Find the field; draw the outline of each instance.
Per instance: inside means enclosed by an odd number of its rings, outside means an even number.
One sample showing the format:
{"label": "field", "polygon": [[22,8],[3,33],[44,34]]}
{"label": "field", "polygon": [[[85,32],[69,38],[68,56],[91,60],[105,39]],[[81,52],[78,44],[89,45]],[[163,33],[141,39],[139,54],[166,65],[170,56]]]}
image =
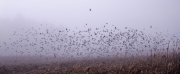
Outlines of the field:
{"label": "field", "polygon": [[5,64],[0,66],[0,74],[179,74],[180,72],[180,54],[176,52],[171,52],[173,53],[165,54],[161,53],[148,55],[144,56],[143,55],[136,57],[138,56],[125,57],[117,58],[116,56],[109,58],[103,58],[89,59],[66,61],[62,62],[58,61],[49,63],[30,63],[22,64],[24,63],[19,64],[9,65]]}

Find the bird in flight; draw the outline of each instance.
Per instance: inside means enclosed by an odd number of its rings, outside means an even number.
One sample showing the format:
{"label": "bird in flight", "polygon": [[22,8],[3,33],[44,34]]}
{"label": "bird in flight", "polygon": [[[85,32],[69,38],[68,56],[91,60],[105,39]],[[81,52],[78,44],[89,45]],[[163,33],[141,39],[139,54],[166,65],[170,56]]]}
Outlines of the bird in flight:
{"label": "bird in flight", "polygon": [[90,10],[88,11],[91,11],[91,7]]}
{"label": "bird in flight", "polygon": [[152,28],[152,26],[149,27]]}

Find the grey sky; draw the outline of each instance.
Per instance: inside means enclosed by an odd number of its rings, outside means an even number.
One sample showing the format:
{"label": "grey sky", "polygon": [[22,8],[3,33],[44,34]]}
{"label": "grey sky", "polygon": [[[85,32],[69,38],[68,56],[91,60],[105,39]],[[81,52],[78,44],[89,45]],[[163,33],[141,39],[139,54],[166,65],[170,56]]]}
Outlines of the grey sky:
{"label": "grey sky", "polygon": [[[48,24],[53,26],[54,27],[75,29],[77,26],[79,29],[83,29],[83,26],[87,23],[89,28],[101,27],[107,23],[108,23],[109,26],[114,25],[121,29],[124,29],[124,27],[130,27],[136,29],[142,30],[145,28],[148,33],[152,33],[152,32],[168,30],[172,33],[178,33],[180,30],[179,31],[180,25],[180,1],[178,0],[136,0],[132,1],[122,0],[0,0],[0,42],[1,42],[5,41],[8,37],[9,34],[13,33],[13,31],[18,29],[22,27],[26,27],[35,26],[42,24]],[[153,29],[149,29],[150,26],[153,26]],[[90,8],[93,11],[89,11]]]}

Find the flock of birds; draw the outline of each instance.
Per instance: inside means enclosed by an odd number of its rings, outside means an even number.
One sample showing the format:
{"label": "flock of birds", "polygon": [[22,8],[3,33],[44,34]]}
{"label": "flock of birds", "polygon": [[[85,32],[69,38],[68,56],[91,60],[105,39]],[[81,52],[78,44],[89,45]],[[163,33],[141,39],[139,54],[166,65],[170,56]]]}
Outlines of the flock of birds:
{"label": "flock of birds", "polygon": [[[105,23],[107,24],[100,28],[88,28],[85,30],[81,30],[75,29],[77,30],[72,30],[67,28],[63,29],[53,28],[48,28],[42,27],[46,25],[41,24],[40,27],[32,27],[28,29],[21,28],[23,29],[20,31],[24,33],[21,33],[21,34],[15,31],[11,36],[8,41],[3,43],[5,44],[1,45],[0,44],[0,48],[4,46],[5,46],[7,51],[8,50],[14,51],[18,54],[24,55],[30,54],[39,55],[41,56],[50,54],[54,56],[55,58],[58,54],[60,56],[71,57],[75,56],[79,57],[86,56],[105,56],[113,54],[119,53],[123,54],[125,51],[125,54],[137,53],[145,51],[154,50],[164,50],[166,47],[169,41],[166,40],[167,35],[161,32],[154,35],[149,34],[149,35],[145,34],[143,31],[139,31],[136,29],[125,27],[125,31],[122,31],[113,25],[112,24],[113,29],[109,29],[105,26],[110,24]],[[6,42],[10,42],[9,44]],[[87,25],[88,24],[84,25],[87,26]],[[149,27],[152,28],[152,26]]]}

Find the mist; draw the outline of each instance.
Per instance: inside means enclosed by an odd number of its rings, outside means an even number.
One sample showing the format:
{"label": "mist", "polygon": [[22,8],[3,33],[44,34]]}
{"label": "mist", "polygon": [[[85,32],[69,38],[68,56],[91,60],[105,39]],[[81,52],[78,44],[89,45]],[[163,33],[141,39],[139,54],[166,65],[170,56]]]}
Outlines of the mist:
{"label": "mist", "polygon": [[[16,1],[0,0],[0,56],[15,56],[26,55],[32,56],[36,55],[39,56],[43,56],[78,57],[84,57],[89,56],[93,57],[102,56],[115,55],[120,53],[121,55],[126,53],[127,51],[126,49],[133,49],[130,51],[132,55],[138,52],[134,51],[138,49],[140,52],[142,46],[137,46],[143,39],[140,37],[132,38],[129,43],[137,41],[132,48],[126,45],[120,45],[124,43],[123,40],[126,40],[126,37],[130,36],[129,33],[135,34],[144,34],[143,37],[147,39],[155,38],[154,42],[149,43],[150,48],[145,48],[144,53],[149,53],[150,50],[154,48],[158,48],[162,49],[170,40],[172,40],[170,44],[174,45],[173,44],[172,36],[176,41],[180,36],[180,29],[179,31],[180,23],[180,1],[176,0],[156,0],[146,1],[142,0],[136,1],[117,1],[119,0],[111,1],[106,1],[102,0],[96,1],[85,1],[81,0],[71,1],[53,0],[55,1],[40,0],[36,1],[34,0],[28,1],[20,0]],[[119,42],[115,40],[113,41],[117,44],[110,44],[115,46],[109,46],[105,43],[102,45],[94,44],[90,44],[84,47],[74,46],[68,46],[68,45],[71,41],[75,41],[75,43],[83,44],[83,41],[92,41],[88,38],[93,38],[97,40],[95,43],[99,40],[102,40],[101,34],[104,34],[104,41],[109,40],[114,38],[112,37],[108,37],[109,34],[117,38],[116,34],[124,34]],[[50,39],[48,38],[56,39],[56,38],[48,36],[57,36],[59,42],[51,42],[51,40],[44,40],[41,38]],[[49,41],[50,45],[43,45],[39,42],[43,41]],[[161,42],[163,39],[162,46],[157,47],[158,38]],[[64,45],[67,45],[71,50],[65,50]],[[107,30],[111,33],[112,31],[113,35],[102,31]],[[149,44],[143,40],[145,46]],[[69,36],[74,36],[74,39],[69,38]],[[15,41],[19,44],[12,45]],[[30,46],[35,42],[36,46]],[[99,48],[103,49],[95,51],[94,49],[99,49]],[[98,35],[91,36],[91,35],[97,33]],[[119,50],[111,50],[112,48]],[[24,39],[27,41],[21,41]],[[18,40],[23,42],[18,42]],[[98,31],[96,30],[98,27]],[[39,41],[35,41],[38,39]],[[59,41],[62,39],[63,41]],[[61,49],[58,47],[62,47]],[[58,32],[63,31],[60,33]],[[85,36],[82,38],[80,37]],[[53,49],[58,48],[60,49]],[[122,47],[126,46],[128,47]],[[82,56],[76,56],[81,55]],[[119,47],[115,48],[114,47]]]}

